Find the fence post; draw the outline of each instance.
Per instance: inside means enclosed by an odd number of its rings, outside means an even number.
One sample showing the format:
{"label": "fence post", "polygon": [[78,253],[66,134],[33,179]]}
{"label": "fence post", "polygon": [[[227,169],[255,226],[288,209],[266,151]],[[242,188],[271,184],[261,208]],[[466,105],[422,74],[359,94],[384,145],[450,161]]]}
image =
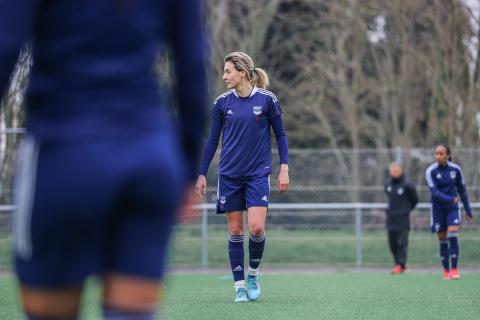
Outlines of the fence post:
{"label": "fence post", "polygon": [[402,159],[402,149],[398,144],[395,149],[395,160],[396,162],[401,164],[403,162]]}
{"label": "fence post", "polygon": [[360,207],[355,208],[355,222],[356,248],[356,269],[360,269],[362,265],[362,212]]}
{"label": "fence post", "polygon": [[202,269],[206,271],[207,269],[208,271],[208,210],[205,206],[202,210]]}

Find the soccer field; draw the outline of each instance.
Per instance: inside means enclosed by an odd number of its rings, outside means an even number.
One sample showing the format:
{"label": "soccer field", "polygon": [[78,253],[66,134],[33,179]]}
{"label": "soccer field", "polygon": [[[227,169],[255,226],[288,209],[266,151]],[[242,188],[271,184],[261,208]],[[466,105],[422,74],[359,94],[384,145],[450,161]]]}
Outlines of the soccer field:
{"label": "soccer field", "polygon": [[[185,275],[173,275],[167,283],[167,295],[163,310],[164,318],[172,320],[188,319],[203,320],[252,318],[265,320],[308,319],[440,319],[478,319],[480,312],[480,274],[463,272],[461,281],[443,281],[439,272],[435,273],[411,272],[401,276],[392,276],[383,272],[367,272],[273,273],[266,273],[261,276],[262,295],[259,301],[240,304],[233,303],[234,293],[229,274]],[[21,319],[13,278],[0,278],[0,320]],[[88,287],[84,300],[84,311],[82,319],[100,319],[100,312],[97,300],[99,293],[98,286],[92,282]]]}

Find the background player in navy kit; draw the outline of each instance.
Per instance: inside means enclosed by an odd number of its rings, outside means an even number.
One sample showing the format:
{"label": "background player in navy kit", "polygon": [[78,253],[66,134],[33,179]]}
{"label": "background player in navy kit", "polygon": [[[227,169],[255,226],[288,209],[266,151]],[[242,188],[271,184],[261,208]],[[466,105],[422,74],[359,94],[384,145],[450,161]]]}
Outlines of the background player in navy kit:
{"label": "background player in navy kit", "polygon": [[[265,89],[268,85],[268,77],[264,70],[255,67],[253,61],[246,53],[234,52],[225,57],[223,79],[230,90],[218,97],[214,103],[211,115],[212,120],[210,134],[205,149],[204,156],[196,186],[197,191],[202,197],[206,191],[206,174],[217,147],[221,133],[223,130],[222,147],[218,172],[219,178],[217,196],[217,213],[226,213],[229,234],[228,249],[230,262],[235,284],[236,297],[235,301],[240,302],[259,299],[260,291],[258,280],[258,269],[265,245],[265,225],[270,188],[269,177],[272,170],[270,127],[272,127],[276,138],[280,157],[280,171],[278,176],[277,185],[280,192],[286,191],[289,183],[288,170],[288,147],[282,117],[282,111],[275,95]],[[248,212],[249,247],[248,293],[245,288],[244,263],[244,235],[243,212],[246,208]]]}
{"label": "background player in navy kit", "polygon": [[410,226],[410,213],[414,208],[418,202],[418,196],[414,184],[406,179],[403,173],[403,169],[400,163],[394,162],[389,165],[389,173],[390,177],[385,186],[385,192],[388,198],[388,208],[386,211],[386,225],[388,233],[389,246],[395,262],[395,266],[391,272],[394,275],[402,273],[406,271],[407,254],[408,246],[408,237]]}
{"label": "background player in navy kit", "polygon": [[[145,0],[48,1],[36,0],[0,0],[0,91],[4,90],[22,44],[27,40],[31,40],[34,65],[26,98],[28,132],[20,152],[17,199],[18,209],[14,217],[16,272],[20,283],[23,305],[29,319],[76,319],[84,280],[91,274],[102,275],[104,312],[105,319],[153,319],[157,300],[160,294],[167,245],[173,220],[189,181],[192,187],[198,173],[195,163],[200,150],[198,134],[203,128],[206,81],[199,0],[177,0],[167,1]],[[175,62],[179,124],[175,124],[165,105],[165,92],[160,92],[153,70],[159,46],[170,48]]]}
{"label": "background player in navy kit", "polygon": [[440,255],[444,271],[444,279],[459,279],[458,267],[459,249],[458,238],[461,215],[458,205],[459,199],[459,195],[464,207],[467,220],[473,219],[472,211],[468,199],[463,172],[459,165],[451,162],[450,149],[447,145],[438,145],[435,150],[435,156],[436,162],[428,167],[426,171],[426,179],[431,192],[432,209],[431,230],[437,233],[440,244]]}

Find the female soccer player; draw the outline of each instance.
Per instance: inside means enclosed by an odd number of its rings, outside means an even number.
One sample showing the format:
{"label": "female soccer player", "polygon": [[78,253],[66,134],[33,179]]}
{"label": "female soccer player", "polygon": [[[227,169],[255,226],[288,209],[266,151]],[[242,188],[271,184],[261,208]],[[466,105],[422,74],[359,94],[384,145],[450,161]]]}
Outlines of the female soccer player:
{"label": "female soccer player", "polygon": [[[33,49],[33,67],[26,99],[28,132],[21,149],[17,196],[17,211],[14,217],[15,266],[20,285],[23,304],[28,319],[77,319],[83,283],[89,275],[98,274],[103,282],[104,319],[145,320],[153,319],[161,289],[167,245],[174,216],[189,182],[192,186],[198,173],[195,164],[200,148],[198,133],[202,131],[206,85],[204,45],[201,29],[200,4],[198,0],[102,0],[90,1],[0,0],[0,91],[6,89],[11,71],[23,43],[28,39]],[[160,91],[153,71],[159,47],[170,47],[175,63],[179,124],[174,124],[166,109],[164,92]]]}
{"label": "female soccer player", "polygon": [[459,196],[463,204],[467,219],[470,220],[473,218],[467,194],[464,177],[460,166],[451,162],[450,149],[447,145],[438,145],[435,150],[435,156],[436,162],[428,167],[426,171],[426,180],[432,194],[431,198],[432,204],[431,231],[437,233],[440,244],[440,255],[444,271],[444,280],[459,279],[458,265],[459,251],[458,237],[461,218],[461,214],[458,206]]}
{"label": "female soccer player", "polygon": [[[228,228],[228,249],[231,268],[235,282],[236,302],[242,302],[259,299],[260,287],[258,281],[258,268],[263,254],[265,243],[265,225],[270,189],[269,176],[272,170],[270,127],[272,127],[276,138],[280,159],[280,171],[278,176],[277,185],[280,192],[286,191],[289,185],[288,166],[288,146],[282,118],[282,111],[276,96],[266,89],[269,83],[267,74],[262,69],[255,67],[251,58],[243,52],[233,52],[225,57],[223,78],[229,90],[215,100],[211,114],[211,128],[195,190],[202,198],[206,191],[206,176],[208,168],[216,150],[221,132],[223,131],[222,146],[218,172],[217,213],[226,213]],[[249,254],[248,285],[245,289],[244,260],[244,235],[243,212],[246,208],[248,213],[249,241]]]}

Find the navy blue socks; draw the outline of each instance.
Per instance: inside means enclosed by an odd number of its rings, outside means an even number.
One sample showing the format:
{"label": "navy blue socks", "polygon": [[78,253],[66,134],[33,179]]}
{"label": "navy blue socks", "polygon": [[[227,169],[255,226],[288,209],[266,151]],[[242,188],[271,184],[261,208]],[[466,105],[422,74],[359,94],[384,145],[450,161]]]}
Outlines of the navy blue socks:
{"label": "navy blue socks", "polygon": [[458,232],[448,232],[449,250],[451,265],[452,269],[456,269],[458,264],[459,251],[458,238]]}
{"label": "navy blue socks", "polygon": [[235,282],[243,281],[245,280],[244,269],[244,235],[233,235],[229,234],[228,239],[228,249],[229,257],[231,268]]}
{"label": "navy blue socks", "polygon": [[258,268],[262,258],[264,250],[265,244],[265,233],[260,234],[262,235],[257,236],[250,234],[249,241],[249,275],[254,275],[255,277],[258,273]]}
{"label": "navy blue socks", "polygon": [[449,247],[448,249],[449,241],[447,240],[439,240],[440,246],[440,256],[442,264],[445,270],[450,270],[449,255]]}

